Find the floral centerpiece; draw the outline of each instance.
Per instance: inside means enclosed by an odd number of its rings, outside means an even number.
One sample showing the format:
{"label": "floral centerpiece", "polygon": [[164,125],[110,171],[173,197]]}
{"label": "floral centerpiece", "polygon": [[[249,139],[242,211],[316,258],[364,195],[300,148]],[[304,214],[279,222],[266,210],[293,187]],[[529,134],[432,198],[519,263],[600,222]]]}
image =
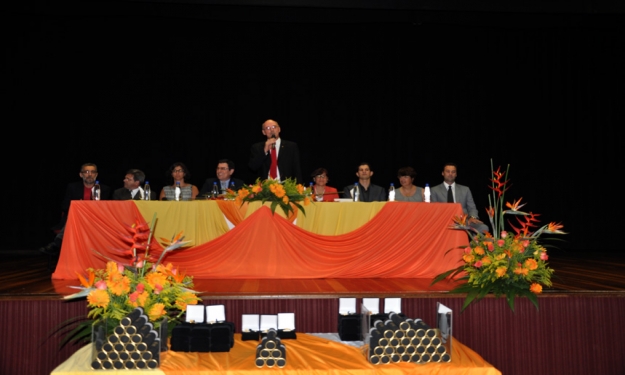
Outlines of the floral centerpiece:
{"label": "floral centerpiece", "polygon": [[245,185],[235,193],[234,191],[228,190],[226,197],[229,199],[234,199],[236,203],[241,204],[245,202],[260,201],[263,203],[267,202],[271,202],[271,210],[274,214],[277,207],[280,206],[287,217],[290,212],[294,212],[294,207],[298,208],[305,214],[304,206],[309,205],[311,201],[310,197],[311,193],[310,188],[306,188],[301,184],[297,184],[295,180],[291,179],[287,179],[281,182],[273,179],[269,179],[262,181],[258,178],[253,185]]}
{"label": "floral centerpiece", "polygon": [[[548,257],[546,248],[539,243],[539,237],[544,234],[564,234],[560,229],[564,226],[554,222],[538,227],[538,214],[519,211],[526,204],[521,204],[521,198],[510,203],[505,203],[504,196],[509,187],[507,177],[510,167],[504,172],[500,172],[500,167],[494,170],[491,162],[491,194],[487,211],[493,234],[479,232],[470,226],[467,215],[455,217],[452,229],[466,230],[471,241],[463,250],[462,265],[439,275],[433,280],[432,285],[448,277],[462,283],[450,292],[453,293],[466,293],[467,296],[462,307],[462,311],[473,302],[481,299],[489,293],[493,293],[497,297],[505,296],[510,307],[514,312],[514,300],[516,296],[526,297],[538,308],[537,295],[542,292],[543,286],[550,287],[554,270],[548,267]],[[513,232],[506,231],[504,220],[505,215],[512,215],[517,221],[508,223]]]}
{"label": "floral centerpiece", "polygon": [[[165,256],[170,252],[184,247],[188,242],[183,241],[182,231],[170,240],[162,239],[165,248],[157,259],[149,252],[156,216],[156,214],[150,227],[145,221],[128,226],[129,234],[126,238],[130,246],[129,250],[118,250],[119,254],[128,258],[128,262],[120,263],[109,259],[105,269],[86,269],[86,275],[77,274],[82,285],[76,288],[82,291],[63,298],[70,299],[86,297],[90,309],[87,316],[90,320],[81,322],[75,329],[73,340],[82,340],[87,338],[94,323],[105,323],[109,329],[119,324],[122,319],[138,307],[142,308],[156,329],[160,327],[160,323],[165,316],[171,328],[178,323],[188,304],[197,304],[200,300],[193,289],[192,278],[170,263],[162,263]],[[102,257],[106,257],[96,251]]]}

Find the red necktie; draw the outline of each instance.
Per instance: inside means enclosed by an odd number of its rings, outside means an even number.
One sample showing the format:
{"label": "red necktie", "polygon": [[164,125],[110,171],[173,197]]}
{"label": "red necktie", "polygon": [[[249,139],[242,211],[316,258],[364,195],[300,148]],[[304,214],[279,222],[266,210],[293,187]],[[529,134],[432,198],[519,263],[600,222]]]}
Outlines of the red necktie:
{"label": "red necktie", "polygon": [[270,172],[270,176],[273,180],[277,178],[277,153],[275,147],[272,147],[271,152],[271,161]]}

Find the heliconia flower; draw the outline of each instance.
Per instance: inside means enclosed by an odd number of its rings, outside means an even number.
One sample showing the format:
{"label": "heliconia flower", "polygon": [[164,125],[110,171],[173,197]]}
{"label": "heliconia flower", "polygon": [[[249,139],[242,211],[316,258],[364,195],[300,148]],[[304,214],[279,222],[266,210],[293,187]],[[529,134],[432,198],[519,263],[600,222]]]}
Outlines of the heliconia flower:
{"label": "heliconia flower", "polygon": [[540,259],[544,261],[547,261],[549,257],[548,256],[545,252],[541,252],[540,255]]}
{"label": "heliconia flower", "polygon": [[147,241],[150,233],[148,232],[139,232],[141,233],[136,233],[133,237],[133,241],[136,242],[142,242]]}
{"label": "heliconia flower", "polygon": [[494,217],[495,213],[494,209],[493,207],[489,207],[485,209],[487,210],[486,211],[489,217],[492,218]]}
{"label": "heliconia flower", "polygon": [[501,266],[502,267],[498,267],[495,272],[498,278],[502,277],[506,274],[507,270],[507,267]]}
{"label": "heliconia flower", "polygon": [[478,262],[477,260],[474,264],[474,267],[479,268],[482,266],[482,262],[478,260]]}
{"label": "heliconia flower", "polygon": [[106,290],[107,288],[107,286],[106,281],[102,280],[100,280],[96,282],[94,286],[95,286],[96,289],[102,290]]}
{"label": "heliconia flower", "polygon": [[106,308],[110,301],[109,293],[104,290],[97,289],[93,291],[87,296],[88,304],[91,306]]}
{"label": "heliconia flower", "polygon": [[499,247],[503,247],[505,244],[505,240],[501,239],[499,240],[497,240],[497,244]]}
{"label": "heliconia flower", "polygon": [[162,303],[156,303],[148,312],[149,319],[153,321],[155,321],[159,320],[162,316],[166,314],[165,305]]}
{"label": "heliconia flower", "polygon": [[500,237],[503,239],[505,239],[506,238],[508,233],[506,232],[508,231],[501,231]]}
{"label": "heliconia flower", "polygon": [[532,283],[530,286],[530,291],[535,294],[538,294],[542,293],[542,287],[540,284],[536,283]]}

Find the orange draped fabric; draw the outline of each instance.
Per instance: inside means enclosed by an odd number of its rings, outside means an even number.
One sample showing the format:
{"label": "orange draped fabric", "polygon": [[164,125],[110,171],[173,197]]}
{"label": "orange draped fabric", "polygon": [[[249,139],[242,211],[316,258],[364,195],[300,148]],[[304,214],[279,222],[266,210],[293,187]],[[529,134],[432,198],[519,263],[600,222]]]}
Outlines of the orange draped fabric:
{"label": "orange draped fabric", "polygon": [[[363,352],[364,348],[358,348],[311,335],[298,333],[296,340],[281,340],[286,348],[286,366],[282,368],[255,367],[257,341],[242,341],[239,334],[235,334],[235,344],[230,352],[208,353],[188,353],[169,351],[162,353],[160,368],[154,371],[142,370],[140,372],[169,375],[228,374],[234,375],[261,374],[265,372],[272,374],[284,374],[351,375],[369,375],[382,374],[386,375],[423,374],[458,375],[501,375],[501,373],[474,351],[454,339],[452,347],[452,361],[448,363],[434,363],[420,364],[404,362],[381,365],[373,365],[368,362]],[[101,372],[101,370],[90,370],[91,344],[81,349],[53,371],[51,375],[77,375]]]}
{"label": "orange draped fabric", "polygon": [[[357,229],[344,234],[331,236],[312,233],[297,226],[263,206],[252,213],[243,214],[241,209],[223,209],[224,202],[217,205],[236,226],[231,230],[211,241],[171,253],[166,259],[196,278],[431,278],[460,264],[461,250],[457,247],[468,243],[465,232],[448,229],[452,217],[460,213],[460,206],[453,204],[427,204],[396,202],[384,204],[379,212]],[[91,267],[103,267],[105,262],[92,254],[90,247],[108,253],[108,249],[124,248],[121,233],[126,225],[142,219],[133,202],[76,202],[70,212],[60,259],[53,279],[76,279],[76,273]],[[334,206],[349,211],[349,206]],[[326,220],[338,220],[327,216]],[[241,216],[248,216],[241,221]]]}

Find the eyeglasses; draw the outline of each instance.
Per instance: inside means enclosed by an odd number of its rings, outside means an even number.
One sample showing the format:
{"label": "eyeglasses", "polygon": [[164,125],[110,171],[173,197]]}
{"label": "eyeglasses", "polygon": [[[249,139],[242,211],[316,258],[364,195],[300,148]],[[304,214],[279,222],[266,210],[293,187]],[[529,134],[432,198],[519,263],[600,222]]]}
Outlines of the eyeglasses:
{"label": "eyeglasses", "polygon": [[173,170],[173,173],[184,173],[184,170],[180,169],[177,169]]}
{"label": "eyeglasses", "polygon": [[128,182],[132,181],[135,181],[134,178],[124,178],[123,182],[124,181],[130,181]]}
{"label": "eyeglasses", "polygon": [[325,175],[318,175],[314,177],[317,178],[327,178],[325,179],[329,178]]}
{"label": "eyeglasses", "polygon": [[227,167],[218,167],[215,169],[220,170],[224,170],[226,171],[230,169]]}
{"label": "eyeglasses", "polygon": [[95,171],[88,170],[84,170],[80,172],[83,174],[96,174],[99,172]]}
{"label": "eyeglasses", "polygon": [[263,129],[267,131],[276,129],[276,128],[280,126],[265,126],[267,127],[263,127],[265,128]]}

